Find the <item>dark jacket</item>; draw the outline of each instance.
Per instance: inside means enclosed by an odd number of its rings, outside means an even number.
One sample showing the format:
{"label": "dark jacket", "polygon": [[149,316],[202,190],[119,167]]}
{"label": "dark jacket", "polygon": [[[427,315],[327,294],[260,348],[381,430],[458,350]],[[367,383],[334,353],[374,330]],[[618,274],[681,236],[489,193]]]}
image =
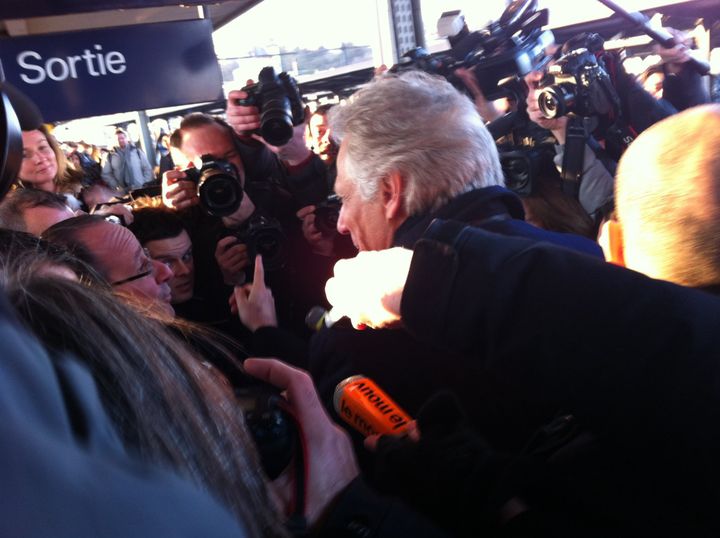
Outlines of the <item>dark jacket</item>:
{"label": "dark jacket", "polygon": [[559,508],[590,531],[576,535],[653,536],[717,536],[720,526],[715,510],[720,499],[718,455],[720,448],[720,331],[720,300],[709,294],[683,288],[563,250],[519,239],[512,240],[454,223],[435,224],[417,245],[402,300],[403,323],[422,344],[437,346],[440,356],[457,352],[474,358],[475,367],[499,379],[512,380],[512,389],[527,408],[545,407],[549,401],[574,416],[595,441],[561,446],[548,461],[542,476],[521,495],[533,506],[548,510]]}
{"label": "dark jacket", "polygon": [[[513,387],[517,380],[494,375],[472,356],[462,352],[446,352],[422,342],[403,330],[374,330],[360,331],[336,325],[333,329],[321,331],[311,341],[309,368],[324,403],[331,409],[333,392],[338,382],[351,375],[362,374],[369,376],[412,416],[433,393],[444,388],[454,391],[467,411],[473,424],[481,430],[495,447],[501,449],[516,449],[522,446],[543,419],[557,411],[552,403],[544,408],[527,408]],[[541,230],[522,221],[522,207],[516,195],[501,187],[489,187],[472,191],[457,197],[434,213],[410,218],[397,231],[394,244],[411,247],[435,216],[450,217],[504,234],[525,237],[557,244],[601,257],[598,245],[584,238]],[[513,332],[513,327],[503,327],[504,331]]]}

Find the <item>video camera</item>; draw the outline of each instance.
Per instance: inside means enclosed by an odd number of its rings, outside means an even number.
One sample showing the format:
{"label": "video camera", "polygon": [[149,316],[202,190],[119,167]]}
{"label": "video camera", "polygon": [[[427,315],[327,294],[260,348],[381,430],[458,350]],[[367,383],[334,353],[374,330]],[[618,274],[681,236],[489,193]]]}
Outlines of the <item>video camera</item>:
{"label": "video camera", "polygon": [[551,31],[541,29],[548,24],[548,9],[537,10],[537,0],[514,0],[497,21],[493,21],[483,30],[470,32],[460,11],[443,12],[438,24],[438,33],[446,36],[451,46],[449,53],[430,55],[423,48],[413,49],[403,56],[407,59],[390,70],[398,71],[412,68],[443,76],[457,87],[462,87],[462,83],[453,74],[458,67],[473,68],[476,80],[485,97],[491,101],[515,93],[514,88],[506,83],[510,79],[520,79],[532,71],[542,70],[549,59],[544,50],[555,41]]}
{"label": "video camera", "polygon": [[184,170],[187,180],[192,181],[197,185],[197,193],[201,206],[208,214],[219,217],[226,217],[237,211],[241,203],[244,193],[235,166],[229,162],[219,159],[215,159],[210,155],[202,155],[202,165],[200,169],[192,167]]}
{"label": "video camera", "polygon": [[274,146],[283,146],[292,138],[294,126],[301,125],[305,120],[305,108],[296,82],[287,72],[282,72],[277,76],[273,67],[268,66],[262,69],[259,74],[257,83],[246,86],[241,90],[248,94],[248,98],[236,100],[238,105],[258,107],[260,112],[260,126],[259,133],[265,141]]}

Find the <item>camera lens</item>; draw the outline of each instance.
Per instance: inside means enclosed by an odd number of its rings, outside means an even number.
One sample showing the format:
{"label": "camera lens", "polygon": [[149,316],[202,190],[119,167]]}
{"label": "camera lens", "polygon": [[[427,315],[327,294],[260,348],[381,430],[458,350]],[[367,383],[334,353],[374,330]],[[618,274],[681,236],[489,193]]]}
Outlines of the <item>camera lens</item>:
{"label": "camera lens", "polygon": [[542,90],[538,98],[538,104],[541,114],[548,119],[554,119],[565,115],[570,111],[575,100],[575,94],[572,86],[564,83],[550,86]]}
{"label": "camera lens", "polygon": [[530,164],[527,158],[517,155],[501,156],[501,164],[505,177],[505,183],[507,188],[513,191],[522,193],[529,192],[531,175]]}
{"label": "camera lens", "polygon": [[268,100],[264,105],[261,116],[261,124],[260,131],[263,138],[270,144],[277,146],[281,146],[287,143],[293,137],[293,130],[292,113],[289,101],[285,98]]}
{"label": "camera lens", "polygon": [[232,214],[239,208],[243,195],[242,189],[238,181],[235,177],[220,170],[214,169],[204,170],[198,184],[198,195],[202,206],[210,215],[224,217]]}

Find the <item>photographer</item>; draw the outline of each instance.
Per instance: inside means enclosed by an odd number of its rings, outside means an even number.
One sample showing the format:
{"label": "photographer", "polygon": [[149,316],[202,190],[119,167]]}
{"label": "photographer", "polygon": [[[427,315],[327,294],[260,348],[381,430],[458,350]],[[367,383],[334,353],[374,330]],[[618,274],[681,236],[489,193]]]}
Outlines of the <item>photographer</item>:
{"label": "photographer", "polygon": [[[562,72],[562,80],[574,77],[577,82],[574,92],[588,94],[578,97],[566,112],[561,97],[548,109],[548,91],[538,86],[548,87],[544,73],[532,72],[524,78],[529,88],[527,100],[528,115],[532,121],[552,132],[558,143],[555,161],[559,168],[576,159],[577,155],[565,160],[567,122],[567,114],[590,117],[590,132],[586,132],[588,143],[583,150],[583,160],[578,197],[585,210],[592,216],[601,216],[596,213],[611,200],[614,170],[617,162],[628,144],[640,133],[656,122],[685,108],[707,101],[699,73],[688,66],[689,55],[680,32],[670,29],[678,43],[673,49],[655,48],[667,60],[668,71],[682,76],[675,76],[670,83],[667,99],[657,100],[640,86],[635,79],[626,73],[616,53],[603,51],[601,38],[595,34],[581,34],[569,40],[562,48],[563,55],[554,67]],[[580,82],[580,71],[594,69],[597,74],[583,79],[590,82]],[[597,58],[597,66],[590,67],[588,59],[583,60],[583,54]],[[557,91],[553,85],[549,91]],[[553,95],[561,96],[562,91]]]}
{"label": "photographer", "polygon": [[[213,294],[226,300],[231,291],[229,286],[243,283],[252,273],[252,261],[256,252],[250,252],[251,248],[260,249],[270,270],[268,279],[278,301],[278,313],[281,324],[305,335],[304,316],[311,307],[322,302],[322,284],[329,274],[331,264],[314,255],[302,236],[300,222],[295,214],[298,208],[328,196],[324,164],[304,146],[303,125],[294,129],[293,139],[281,148],[270,148],[261,141],[250,137],[239,138],[228,124],[205,114],[192,114],[184,118],[180,127],[182,152],[191,161],[205,156],[224,168],[226,177],[236,177],[239,202],[234,212],[224,211],[222,217],[208,215],[200,206],[197,181],[190,180],[187,171],[175,170],[166,172],[163,178],[163,200],[166,206],[180,210],[191,232],[199,271],[216,277],[207,277],[219,284]],[[236,117],[239,108],[248,117],[258,119],[257,107],[236,106],[234,93],[228,101],[228,117]],[[204,177],[204,168],[198,172]],[[281,161],[278,154],[287,160]]]}
{"label": "photographer", "polygon": [[[578,194],[578,200],[589,216],[596,219],[602,216],[597,212],[612,199],[614,187],[614,176],[586,143],[584,148],[583,161],[583,167]],[[567,116],[551,119],[547,119],[542,113],[538,104],[538,97],[540,93],[538,86],[543,77],[543,73],[533,72],[525,77],[525,81],[529,88],[527,100],[527,111],[529,119],[541,127],[550,131],[557,141],[555,148],[556,154],[554,161],[558,168],[562,168],[564,155],[568,120]]]}

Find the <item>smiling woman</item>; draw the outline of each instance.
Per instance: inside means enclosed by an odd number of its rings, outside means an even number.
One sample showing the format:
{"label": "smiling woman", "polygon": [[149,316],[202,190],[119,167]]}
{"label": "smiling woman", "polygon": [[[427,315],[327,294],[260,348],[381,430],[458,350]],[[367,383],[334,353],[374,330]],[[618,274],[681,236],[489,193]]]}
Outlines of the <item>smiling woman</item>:
{"label": "smiling woman", "polygon": [[22,135],[23,141],[23,159],[17,182],[19,187],[32,188],[74,196],[80,191],[82,173],[76,171],[68,166],[65,156],[54,137],[42,125],[39,129],[31,131],[23,131]]}

